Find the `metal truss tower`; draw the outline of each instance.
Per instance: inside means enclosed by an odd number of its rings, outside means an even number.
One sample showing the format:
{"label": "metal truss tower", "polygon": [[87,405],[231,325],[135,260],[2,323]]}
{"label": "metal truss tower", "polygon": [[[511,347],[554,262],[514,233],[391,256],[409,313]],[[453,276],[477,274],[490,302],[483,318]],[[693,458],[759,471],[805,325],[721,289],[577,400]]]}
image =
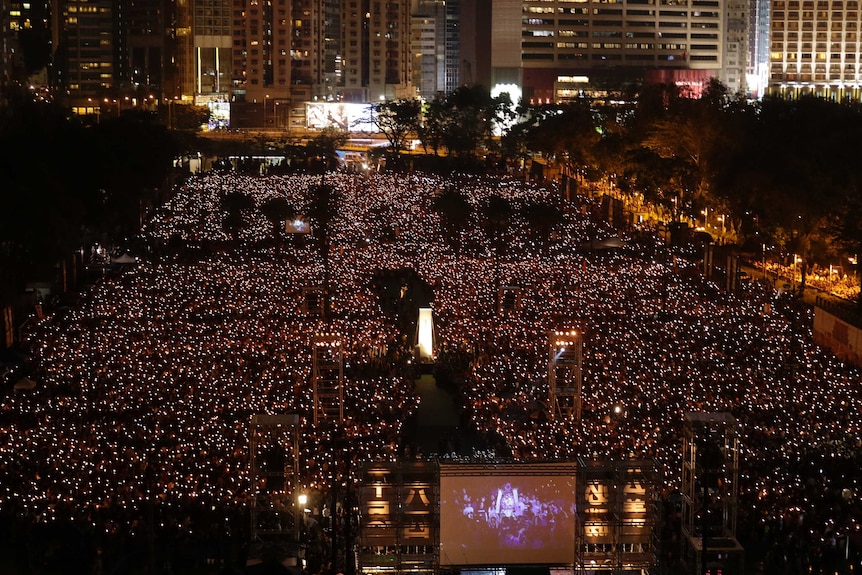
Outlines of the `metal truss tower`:
{"label": "metal truss tower", "polygon": [[296,504],[293,496],[297,485],[299,453],[299,417],[295,414],[273,415],[257,414],[252,416],[249,429],[250,447],[250,467],[249,478],[251,485],[251,530],[252,542],[264,539],[294,539],[298,536]]}
{"label": "metal truss tower", "polygon": [[314,424],[317,425],[321,419],[335,420],[339,422],[343,421],[344,386],[343,355],[342,340],[340,334],[328,333],[316,333],[313,339],[313,360],[312,375]]}
{"label": "metal truss tower", "polygon": [[736,538],[736,529],[738,505],[739,431],[735,418],[730,413],[688,413],[685,420],[683,448],[682,477],[682,553],[687,572],[700,574],[741,573],[743,566],[743,550]]}
{"label": "metal truss tower", "polygon": [[548,373],[550,414],[552,418],[558,416],[580,419],[582,404],[582,338],[580,332],[573,330],[549,331],[549,352]]}

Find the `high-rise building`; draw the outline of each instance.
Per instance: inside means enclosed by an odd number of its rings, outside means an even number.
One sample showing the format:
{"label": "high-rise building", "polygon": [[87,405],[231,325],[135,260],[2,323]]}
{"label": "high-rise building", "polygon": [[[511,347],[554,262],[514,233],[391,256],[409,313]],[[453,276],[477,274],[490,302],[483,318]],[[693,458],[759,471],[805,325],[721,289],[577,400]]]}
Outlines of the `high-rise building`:
{"label": "high-rise building", "polygon": [[412,38],[411,47],[412,51],[413,83],[419,96],[430,100],[438,93],[450,93],[460,85],[461,47],[460,29],[461,17],[459,0],[414,0],[411,34]]}
{"label": "high-rise building", "polygon": [[445,93],[450,93],[461,85],[460,73],[461,61],[461,0],[445,0],[444,53],[444,81],[443,88]]}
{"label": "high-rise building", "polygon": [[292,20],[291,43],[286,49],[282,46],[277,47],[278,68],[288,68],[291,79],[290,99],[296,101],[306,101],[316,97],[325,97],[327,91],[325,71],[326,67],[327,49],[331,40],[327,41],[327,14],[331,13],[332,3],[318,0],[294,0],[292,8]]}
{"label": "high-rise building", "polygon": [[334,100],[338,94],[342,81],[341,25],[341,11],[340,0],[324,0],[325,7],[324,40],[324,59],[323,82],[320,95],[327,100]]}
{"label": "high-rise building", "polygon": [[[203,106],[209,106],[215,120],[226,124],[229,120],[229,102],[233,89],[234,50],[241,40],[233,35],[234,26],[243,21],[241,10],[236,9],[231,0],[176,0],[172,24],[169,28],[175,48],[172,63],[174,83],[165,95],[170,107],[178,102]],[[174,110],[169,110],[170,117]]]}
{"label": "high-rise building", "polygon": [[53,0],[51,26],[53,53],[53,81],[59,96],[78,114],[99,116],[118,115],[125,107],[146,107],[153,110],[166,94],[175,92],[178,81],[174,38],[176,34],[173,3],[166,0],[137,0],[126,2],[114,2],[110,0]]}
{"label": "high-rise building", "polygon": [[276,89],[280,92],[279,96],[286,97],[289,91],[290,79],[290,68],[287,55],[291,45],[290,6],[287,0],[233,0],[233,22],[229,16],[225,21],[227,25],[224,31],[233,36],[233,93],[235,99],[243,99],[248,102],[263,102],[276,96]]}
{"label": "high-rise building", "polygon": [[350,102],[377,102],[381,100],[409,97],[413,95],[411,76],[410,35],[410,0],[345,0],[342,4],[341,22],[342,26],[343,79],[344,83],[342,94],[344,100]]}
{"label": "high-rise building", "polygon": [[48,88],[51,69],[52,42],[50,21],[51,7],[49,0],[0,0],[0,102],[12,84],[29,85],[38,90]]}
{"label": "high-rise building", "polygon": [[[482,76],[485,54],[479,47],[465,50],[465,67],[472,70],[472,83],[513,84],[519,86],[526,101],[541,102],[561,101],[586,92],[599,93],[622,89],[651,78],[688,85],[695,93],[711,76],[722,80],[735,90],[744,86],[748,39],[748,3],[740,0],[624,0],[612,3],[598,0],[495,0],[490,6],[489,18],[477,12],[461,22],[466,28],[468,21],[477,26],[476,38],[485,34],[490,40],[488,78]],[[472,37],[471,31],[463,30],[462,37]]]}
{"label": "high-rise building", "polygon": [[446,5],[444,0],[420,0],[414,5],[411,30],[412,70],[412,82],[419,95],[427,100],[433,99],[436,94],[445,91],[446,68],[445,51],[445,28],[446,24],[445,11]]}
{"label": "high-rise building", "polygon": [[[228,103],[235,104],[238,111],[245,106],[245,125],[287,125],[288,108],[297,103],[316,100],[365,102],[412,96],[410,37],[410,0],[131,0],[117,3],[111,0],[53,0],[55,7],[58,84],[79,113],[98,114],[105,103],[118,111],[121,105],[193,103],[223,110]],[[446,41],[445,31],[452,28],[441,11],[438,38],[441,47]],[[3,74],[11,69],[4,59]],[[447,59],[440,49],[441,63]],[[18,0],[0,0],[11,4]]]}
{"label": "high-rise building", "polygon": [[861,14],[858,0],[773,0],[771,18],[769,92],[792,97],[808,94],[839,100],[848,99],[855,101],[862,101],[862,74],[860,70],[860,59],[862,52],[860,37]]}
{"label": "high-rise building", "polygon": [[104,99],[113,95],[117,87],[117,64],[114,3],[110,0],[59,0],[58,5],[59,43],[56,55],[58,61],[57,70],[57,86],[77,114],[98,115]]}
{"label": "high-rise building", "polygon": [[491,86],[491,34],[492,28],[490,18],[492,11],[492,0],[475,0],[462,3],[460,7],[460,20],[459,24],[461,29],[459,51],[459,73],[460,83],[464,85],[476,85]]}
{"label": "high-rise building", "polygon": [[169,59],[169,46],[167,42],[168,16],[165,0],[135,0],[128,2],[119,2],[115,4],[115,20],[117,24],[116,43],[116,65],[117,83],[122,91],[133,93],[139,91],[161,96],[166,80],[167,63]]}
{"label": "high-rise building", "polygon": [[725,21],[722,65],[716,77],[732,92],[744,92],[746,88],[746,74],[748,66],[749,50],[749,18],[750,4],[749,0],[724,0]]}

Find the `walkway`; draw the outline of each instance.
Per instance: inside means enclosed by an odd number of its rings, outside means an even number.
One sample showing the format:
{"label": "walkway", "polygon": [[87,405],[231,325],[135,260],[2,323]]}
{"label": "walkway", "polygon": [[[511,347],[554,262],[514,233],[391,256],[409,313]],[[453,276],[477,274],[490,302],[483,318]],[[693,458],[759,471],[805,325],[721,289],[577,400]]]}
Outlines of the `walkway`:
{"label": "walkway", "polygon": [[482,448],[483,444],[475,430],[461,428],[459,408],[449,392],[437,386],[435,379],[432,374],[423,374],[415,383],[420,402],[416,413],[405,422],[402,435],[402,453],[409,452],[414,455],[423,456],[450,454],[471,455],[474,449]]}

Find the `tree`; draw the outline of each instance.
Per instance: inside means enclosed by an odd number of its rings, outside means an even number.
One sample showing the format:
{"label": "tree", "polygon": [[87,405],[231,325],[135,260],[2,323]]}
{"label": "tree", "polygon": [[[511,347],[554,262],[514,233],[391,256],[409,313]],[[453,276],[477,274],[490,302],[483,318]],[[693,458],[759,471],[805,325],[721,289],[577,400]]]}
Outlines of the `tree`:
{"label": "tree", "polygon": [[286,220],[296,215],[296,211],[284,197],[273,197],[264,202],[260,207],[260,210],[272,226],[274,240],[280,249],[283,238],[283,230]]}
{"label": "tree", "polygon": [[139,228],[145,207],[154,203],[154,191],[164,184],[173,158],[177,155],[177,147],[172,135],[153,113],[132,110],[118,118],[106,120],[91,128],[93,140],[97,147],[98,169],[94,172],[95,184],[103,192],[98,208],[96,221],[107,241],[133,236]]}
{"label": "tree", "polygon": [[509,201],[505,198],[495,195],[488,198],[482,209],[484,220],[485,233],[488,238],[493,255],[495,299],[495,309],[499,309],[499,302],[501,283],[501,272],[500,259],[505,255],[507,243],[506,241],[513,209]]}
{"label": "tree", "polygon": [[550,239],[553,229],[558,225],[562,223],[564,219],[562,210],[558,207],[549,203],[533,201],[526,204],[521,211],[528,224],[530,232],[540,244],[542,253],[547,256],[550,248]]}
{"label": "tree", "polygon": [[19,91],[10,88],[8,105],[0,108],[0,141],[4,150],[0,157],[0,172],[2,179],[0,186],[0,265],[0,304],[11,302],[24,286],[26,279],[53,277],[51,269],[62,258],[81,246],[86,234],[89,208],[98,202],[98,189],[94,182],[97,169],[89,153],[93,144],[92,133],[74,121],[70,121],[59,107],[34,100],[24,88]]}
{"label": "tree", "polygon": [[173,101],[168,101],[167,104],[160,106],[159,114],[165,124],[171,129],[175,130],[198,131],[209,122],[211,115],[210,109],[206,106],[198,106],[187,104],[179,104]]}
{"label": "tree", "polygon": [[331,127],[326,127],[307,144],[308,157],[314,158],[319,172],[323,172],[335,169],[339,162],[337,150],[345,144],[348,138],[347,133],[337,128]]}
{"label": "tree", "polygon": [[475,159],[477,149],[482,143],[489,144],[493,139],[494,125],[503,121],[511,106],[511,101],[507,93],[492,99],[488,90],[481,86],[459,87],[441,101],[438,117],[442,120],[440,124],[440,140],[451,154],[462,159]]}
{"label": "tree", "polygon": [[435,156],[439,155],[439,151],[443,144],[443,127],[445,124],[445,103],[443,97],[438,94],[425,108],[420,124],[417,128],[417,134],[427,155],[429,146],[433,151]]}
{"label": "tree", "polygon": [[[833,230],[839,244],[843,247],[847,254],[854,256],[856,263],[855,267],[857,283],[862,287],[862,263],[858,260],[862,252],[862,188],[857,185],[850,189],[841,203],[833,221]],[[862,314],[862,289],[861,287],[856,300],[858,311]]]}
{"label": "tree", "polygon": [[409,136],[418,132],[421,114],[421,102],[416,99],[402,99],[374,105],[373,123],[388,140],[396,164],[400,164],[400,152],[405,149]]}
{"label": "tree", "polygon": [[756,146],[758,165],[763,175],[759,180],[753,207],[763,232],[790,253],[797,254],[802,258],[800,291],[804,291],[808,272],[814,261],[814,246],[828,241],[830,217],[839,212],[839,206],[856,184],[854,150],[854,143],[862,134],[858,110],[851,107],[812,97],[804,97],[792,102],[768,97],[762,102],[758,116],[757,131],[752,136]]}
{"label": "tree", "polygon": [[686,98],[675,98],[671,100],[665,112],[647,122],[641,142],[643,146],[665,159],[674,159],[689,175],[684,197],[680,195],[680,202],[690,207],[692,216],[697,216],[703,207],[722,209],[719,199],[713,192],[719,168],[722,164],[722,158],[739,140],[741,134],[731,132],[728,128],[736,124],[729,122],[731,99],[724,85],[713,78],[700,99]]}
{"label": "tree", "polygon": [[561,105],[542,105],[532,109],[533,124],[528,134],[527,146],[532,150],[541,152],[548,157],[558,157],[567,155],[572,163],[579,166],[594,165],[593,150],[601,137],[596,124],[596,116],[587,101],[577,101]]}
{"label": "tree", "polygon": [[444,235],[450,242],[459,256],[462,248],[461,234],[466,228],[472,213],[472,207],[464,194],[456,188],[448,188],[434,199],[433,207],[440,217]]}
{"label": "tree", "polygon": [[331,317],[331,294],[330,289],[331,267],[331,227],[340,203],[340,194],[333,186],[322,183],[312,188],[309,209],[309,215],[313,223],[314,233],[318,241],[318,247],[324,271],[324,316],[328,321]]}
{"label": "tree", "polygon": [[663,208],[669,213],[673,222],[680,222],[683,216],[691,216],[697,211],[690,200],[690,189],[697,184],[697,176],[691,172],[691,165],[677,157],[664,157],[646,148],[631,150],[627,155],[627,164],[621,177],[625,187],[638,190],[643,194],[646,201]]}
{"label": "tree", "polygon": [[246,226],[248,213],[254,206],[253,198],[237,191],[227,193],[221,200],[220,207],[224,213],[222,223],[226,232],[234,242],[238,241],[240,231]]}

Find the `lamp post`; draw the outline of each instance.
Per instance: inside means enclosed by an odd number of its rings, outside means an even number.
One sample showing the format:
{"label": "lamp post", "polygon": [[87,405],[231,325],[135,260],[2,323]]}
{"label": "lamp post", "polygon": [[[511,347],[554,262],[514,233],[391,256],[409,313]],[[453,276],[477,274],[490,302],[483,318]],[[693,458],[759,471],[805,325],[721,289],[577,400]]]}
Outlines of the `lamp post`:
{"label": "lamp post", "polygon": [[264,128],[267,128],[268,124],[267,118],[268,112],[268,99],[270,98],[269,94],[265,94],[264,105],[264,109],[263,120]]}
{"label": "lamp post", "polygon": [[301,492],[297,495],[297,499],[295,507],[294,522],[296,540],[301,542],[302,538],[302,530],[300,526],[301,521],[304,521],[304,515],[307,503],[308,503],[308,498],[307,494]]}

